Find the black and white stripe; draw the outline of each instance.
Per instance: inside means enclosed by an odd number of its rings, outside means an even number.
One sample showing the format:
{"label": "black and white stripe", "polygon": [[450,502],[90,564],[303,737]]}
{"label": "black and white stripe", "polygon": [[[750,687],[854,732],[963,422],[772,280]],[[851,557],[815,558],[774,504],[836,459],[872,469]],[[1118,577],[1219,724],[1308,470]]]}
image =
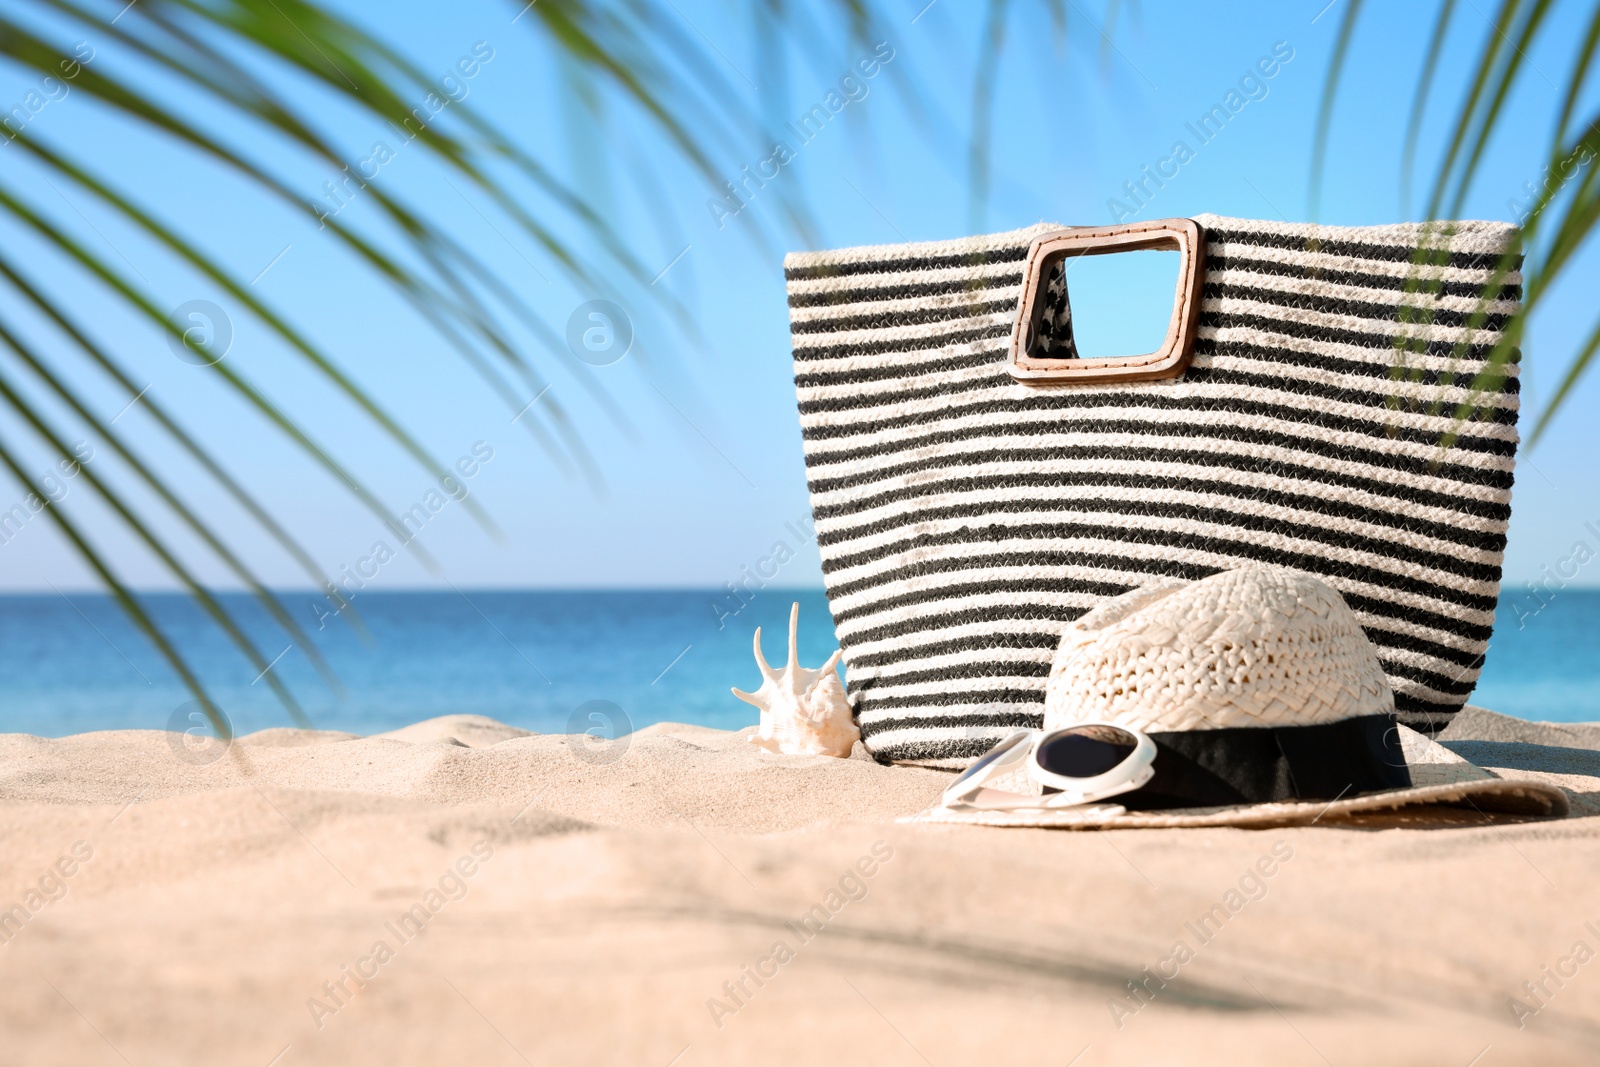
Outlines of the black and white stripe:
{"label": "black and white stripe", "polygon": [[[960,766],[1016,725],[1039,725],[1048,665],[1063,626],[1103,600],[1163,576],[1197,578],[1255,561],[1316,572],[1343,594],[1377,648],[1408,724],[1436,730],[1471,694],[1490,637],[1510,507],[1518,402],[1515,362],[1480,392],[1487,359],[1520,298],[1520,274],[1512,270],[1486,295],[1518,233],[1505,223],[1458,223],[1445,235],[1412,225],[1352,229],[1204,218],[1208,255],[1195,357],[1184,377],[1169,381],[1041,388],[1014,383],[1003,365],[1029,244],[1052,225],[962,241],[791,255],[786,262],[796,381],[812,501],[832,611],[865,741],[878,758]],[[1455,418],[1461,404],[1475,406],[1472,419]]]}

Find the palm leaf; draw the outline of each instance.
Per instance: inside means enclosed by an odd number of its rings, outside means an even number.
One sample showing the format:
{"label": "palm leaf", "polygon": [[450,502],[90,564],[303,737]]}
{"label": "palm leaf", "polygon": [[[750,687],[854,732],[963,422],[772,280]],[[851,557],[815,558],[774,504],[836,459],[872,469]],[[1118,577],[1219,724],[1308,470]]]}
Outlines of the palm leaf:
{"label": "palm leaf", "polygon": [[[480,310],[462,306],[337,220],[319,214],[282,180],[203,132],[184,123],[181,117],[120,79],[110,78],[85,67],[75,80],[75,87],[183,142],[247,178],[286,205],[329,228],[339,240],[397,286],[420,314],[439,330],[515,411],[523,405],[514,392],[497,379],[456,329],[461,326],[484,340],[511,365],[527,373],[527,362]],[[461,284],[455,273],[461,249],[437,227],[429,226],[382,191],[369,186],[375,201],[415,249],[460,296]],[[337,166],[349,166],[304,124],[293,120],[288,111],[277,104],[265,111],[240,105]],[[0,16],[0,54],[36,63],[55,54],[48,42]],[[537,431],[537,418],[523,421],[547,451],[559,452],[548,436]],[[125,197],[111,203],[142,228],[149,224],[130,210]],[[554,398],[539,415],[554,416],[562,410]],[[85,172],[76,166],[63,174],[77,181]],[[318,355],[311,356],[325,374],[331,363]],[[438,478],[440,466],[429,458],[422,461]],[[484,272],[488,269],[468,257],[465,266]],[[62,156],[54,154],[46,161],[60,169]],[[395,431],[394,423],[384,415],[381,420],[392,435]],[[224,102],[239,104],[238,98],[221,92]],[[402,441],[415,456],[414,443]],[[293,337],[283,338],[300,349]]]}
{"label": "palm leaf", "polygon": [[1351,0],[1345,7],[1332,53],[1315,124],[1310,167],[1310,187],[1308,197],[1308,212],[1313,220],[1317,219],[1320,203],[1321,185],[1334,105],[1352,37],[1362,9],[1362,0]]}
{"label": "palm leaf", "polygon": [[[1592,117],[1581,133],[1573,134],[1573,121],[1600,47],[1600,4],[1591,1],[1550,127],[1544,186],[1537,190],[1522,222],[1527,261],[1522,268],[1523,299],[1471,389],[1474,395],[1496,388],[1517,356],[1529,320],[1594,236],[1600,215],[1594,155],[1600,152],[1600,115]],[[1490,16],[1464,94],[1449,123],[1445,149],[1434,170],[1424,214],[1430,222],[1461,212],[1495,135],[1511,121],[1507,106],[1532,69],[1527,57],[1552,31],[1550,0],[1502,0]],[[1437,77],[1440,55],[1455,12],[1454,0],[1445,0],[1438,10],[1407,122],[1401,168],[1402,198],[1409,203],[1415,147]],[[1359,3],[1347,6],[1314,133],[1311,183],[1313,204],[1320,189],[1333,107],[1349,38],[1361,13]],[[1572,356],[1553,395],[1538,416],[1529,437],[1530,448],[1537,444],[1575,387],[1593,365],[1600,334],[1600,323]],[[1481,325],[1517,263],[1517,253],[1510,253],[1499,262],[1468,326]],[[1552,172],[1568,168],[1584,149],[1590,154],[1586,171],[1575,183],[1550,180]],[[1470,399],[1455,410],[1458,420],[1480,416],[1480,406]],[[1528,117],[1518,114],[1517,123],[1525,126]]]}
{"label": "palm leaf", "polygon": [[[226,740],[232,737],[230,722],[208,695],[203,685],[186,660],[116,575],[104,558],[85,538],[77,526],[58,505],[43,509],[77,551],[78,555],[91,567],[138,630],[151,642],[199,703],[220,738]],[[42,500],[48,496],[28,473],[13,450],[0,437],[0,461],[25,490]]]}
{"label": "palm leaf", "polygon": [[1008,0],[989,0],[985,20],[985,26],[973,96],[972,138],[969,153],[968,183],[969,187],[969,228],[976,232],[982,228],[982,210],[988,198],[990,141],[992,125],[993,85],[1004,46]]}
{"label": "palm leaf", "polygon": [[258,501],[188,433],[183,429],[156,398],[145,396],[132,377],[96,343],[89,338],[73,318],[40,290],[12,263],[0,253],[0,273],[24,299],[42,313],[123,389],[130,402],[139,399],[164,432],[207,472],[294,559],[314,582],[321,584],[326,579],[305,548],[269,514]]}
{"label": "palm leaf", "polygon": [[[506,133],[464,100],[453,101],[447,114],[419,119],[415,106],[437,88],[429,75],[379,38],[309,0],[151,0],[103,5],[89,0],[19,0],[0,13],[0,59],[61,78],[101,107],[242,177],[261,194],[320,227],[370,272],[383,279],[519,420],[556,464],[599,484],[599,473],[572,416],[551,389],[550,366],[560,365],[616,426],[630,423],[588,368],[566,352],[564,338],[488,262],[430,214],[376,183],[361,188],[379,222],[362,230],[303,198],[277,168],[231,146],[273,138],[340,174],[354,165],[317,126],[315,108],[286,97],[281,74],[307,79],[320,93],[372,121],[403,129],[475,211],[494,211],[579,289],[612,293],[628,286],[668,314],[686,336],[697,337],[690,311],[652,273],[589,197],[560,179],[538,152]],[[36,344],[9,310],[0,310],[0,351],[116,453],[129,474],[84,471],[86,484],[127,534],[150,550],[273,688],[280,702],[301,722],[299,707],[234,618],[197,579],[193,567],[126,498],[116,481],[130,477],[225,566],[333,685],[321,654],[260,580],[253,565],[109,421],[98,417],[63,355],[73,353],[145,409],[161,432],[198,465],[334,600],[341,616],[359,629],[359,618],[300,543],[178,416],[144,391],[108,346],[92,337],[74,314],[8,255],[0,253],[0,282],[63,338],[66,346]],[[511,3],[527,29],[570,60],[581,77],[608,87],[654,126],[679,157],[712,185],[760,134],[761,124],[669,3],[635,0],[604,4],[546,0],[533,8]],[[9,142],[55,189],[64,183],[84,192],[259,322],[433,479],[449,471],[284,311],[270,305],[196,241],[143,205],[112,176],[27,128]],[[0,185],[0,220],[32,233],[75,271],[168,336],[180,336],[151,292],[49,217],[14,173]],[[432,561],[364,480],[226,360],[209,366],[210,373],[432,566]],[[63,505],[47,508],[57,527],[197,700],[223,737],[228,726],[196,674]],[[757,32],[776,42],[789,24],[807,34],[842,25],[853,40],[864,40],[876,14],[864,0],[836,0],[826,8],[800,12],[771,0],[751,0]],[[80,64],[41,26],[79,30],[178,81],[189,96],[155,92],[110,59]],[[70,461],[64,435],[0,366],[0,400],[39,447]],[[223,143],[194,117],[205,108],[256,136]],[[781,215],[806,232],[810,215],[795,192],[778,192]],[[0,443],[0,461],[30,491],[36,491],[13,444]],[[584,252],[557,235],[576,224],[587,238]],[[493,525],[474,499],[464,505],[492,533]],[[513,337],[512,324],[534,342],[532,350]],[[538,195],[537,211],[513,180]],[[528,396],[545,398],[531,412]]]}
{"label": "palm leaf", "polygon": [[[229,613],[178,559],[164,540],[152,532],[144,520],[134,512],[121,495],[112,489],[89,467],[81,466],[78,473],[121,521],[177,578],[212,620],[244,654],[268,684],[297,723],[308,726],[309,722],[288,689],[270,668],[270,664]],[[14,389],[4,376],[0,374],[0,399],[25,421],[42,440],[60,456],[71,455],[67,444]]]}
{"label": "palm leaf", "polygon": [[[292,620],[247,564],[222,541],[209,525],[199,518],[122,438],[120,434],[90,410],[79,394],[51,370],[29,345],[0,324],[0,342],[17,357],[59,398],[81,419],[97,432],[138,476],[186,526],[196,533],[207,546],[246,586],[265,610],[291,638],[330,685],[336,687],[337,683],[323,656],[298,624]],[[254,650],[246,648],[247,657]],[[29,413],[30,422],[37,418]]]}
{"label": "palm leaf", "polygon": [[[1402,156],[1399,175],[1402,214],[1410,215],[1410,200],[1417,143],[1422,122],[1437,74],[1445,40],[1452,22],[1456,0],[1444,0],[1429,41],[1402,142]],[[1325,127],[1319,127],[1319,143],[1323,143],[1327,135]],[[1325,90],[1324,101],[1330,98]],[[1320,159],[1314,166],[1320,166]]]}

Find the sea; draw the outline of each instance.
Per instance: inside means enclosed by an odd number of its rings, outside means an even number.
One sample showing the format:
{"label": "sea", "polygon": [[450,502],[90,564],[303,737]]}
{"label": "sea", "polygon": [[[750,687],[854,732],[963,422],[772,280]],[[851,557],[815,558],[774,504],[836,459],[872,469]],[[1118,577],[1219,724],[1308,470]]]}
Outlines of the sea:
{"label": "sea", "polygon": [[[442,714],[476,713],[536,732],[584,732],[612,738],[660,721],[676,721],[732,729],[756,723],[757,711],[731,695],[730,686],[754,691],[761,683],[751,649],[758,626],[767,658],[775,666],[785,663],[789,606],[800,603],[799,652],[803,665],[818,667],[837,646],[823,592],[766,588],[741,603],[724,590],[368,592],[337,614],[319,593],[281,593],[277,597],[326,667],[321,671],[248,594],[223,594],[218,598],[260,648],[270,674],[250,662],[190,599],[180,594],[141,595],[141,602],[193,668],[238,735],[297,723],[368,736]],[[198,707],[173,671],[109,596],[77,592],[0,596],[0,732],[54,736],[126,728],[192,730]],[[1544,600],[1503,601],[1480,682],[1470,702],[1514,716],[1547,721],[1600,721],[1600,591],[1560,590]],[[298,721],[270,684],[276,678],[302,715]]]}

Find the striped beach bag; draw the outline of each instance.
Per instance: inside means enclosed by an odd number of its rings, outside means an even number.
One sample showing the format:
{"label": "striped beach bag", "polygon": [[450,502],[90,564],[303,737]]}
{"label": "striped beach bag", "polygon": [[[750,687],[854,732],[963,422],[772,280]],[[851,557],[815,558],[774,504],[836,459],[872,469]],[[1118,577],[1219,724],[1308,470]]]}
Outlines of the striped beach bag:
{"label": "striped beach bag", "polygon": [[[1487,360],[1521,295],[1516,227],[1488,222],[1343,228],[1203,217],[1097,228],[1045,226],[952,241],[793,254],[785,260],[797,392],[810,494],[829,600],[865,745],[879,760],[961,767],[1015,727],[1039,727],[1050,660],[1065,625],[1106,599],[1165,577],[1193,579],[1254,563],[1315,573],[1341,592],[1379,652],[1403,723],[1431,732],[1445,725],[1472,692],[1488,646],[1499,587],[1517,443],[1517,365]],[[1174,311],[1163,348],[1145,357],[1081,359],[1072,340],[1066,271],[1075,256],[1138,248],[1177,249],[1181,263]]]}

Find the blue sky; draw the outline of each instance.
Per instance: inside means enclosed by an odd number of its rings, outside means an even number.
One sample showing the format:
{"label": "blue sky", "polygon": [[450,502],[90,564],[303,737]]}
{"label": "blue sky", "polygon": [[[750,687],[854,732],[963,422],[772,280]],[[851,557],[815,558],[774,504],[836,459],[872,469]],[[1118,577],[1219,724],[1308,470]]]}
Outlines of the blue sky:
{"label": "blue sky", "polygon": [[[1043,4],[1014,3],[995,94],[990,195],[979,211],[971,203],[966,147],[982,11],[954,0],[889,4],[867,42],[781,43],[782,65],[733,3],[678,1],[679,30],[704,47],[727,91],[780,126],[838,90],[852,98],[837,118],[801,145],[737,214],[648,127],[607,96],[599,120],[576,103],[561,67],[513,4],[340,3],[424,68],[442,73],[476,54],[464,97],[588,193],[659,279],[608,293],[581,290],[483,198],[459,187],[422,153],[291,78],[290,91],[354,159],[382,157],[372,183],[415,204],[473,248],[559,333],[585,302],[606,295],[626,307],[636,340],[625,358],[597,368],[547,358],[552,389],[587,439],[605,488],[559,468],[457,354],[319,228],[186,150],[107,113],[79,92],[52,101],[30,120],[29,133],[132,189],[141,203],[213,252],[324,347],[447,463],[470,458],[466,488],[499,527],[494,537],[454,502],[430,517],[420,538],[438,570],[403,552],[382,566],[376,587],[721,586],[784,543],[799,550],[776,582],[818,585],[816,551],[795,533],[809,513],[790,371],[781,253],[809,242],[786,224],[785,203],[808,205],[817,247],[935,239],[1051,221],[1082,225],[1110,221],[1131,206],[1123,187],[1186,140],[1195,152],[1134,218],[1212,214],[1306,220],[1313,122],[1342,7],[1325,1],[1229,4],[1225,14],[1182,3],[1125,4],[1107,48],[1098,4],[1069,3],[1065,37],[1055,38]],[[24,234],[0,226],[0,239],[80,315],[296,533],[330,574],[369,556],[388,533],[340,487],[117,302]],[[1335,120],[1320,221],[1365,225],[1416,217],[1422,188],[1403,204],[1397,179],[1402,136],[1432,5],[1371,10],[1358,34]],[[248,315],[235,309],[228,360],[370,482],[396,514],[424,501],[432,481]],[[1595,383],[1575,394],[1552,431],[1519,469],[1507,578],[1533,579],[1600,520],[1600,476],[1592,462]],[[12,146],[0,146],[0,178],[148,288],[164,307],[229,298],[59,179],[49,181]],[[1552,102],[1568,71],[1573,13],[1565,10],[1537,48],[1505,134],[1494,143],[1464,215],[1508,220],[1525,181],[1538,178]],[[137,404],[116,422],[278,587],[307,584],[292,562],[170,447]],[[1525,413],[1540,408],[1568,354],[1592,324],[1597,257],[1591,249],[1533,327],[1525,360]],[[0,548],[0,591],[93,588],[93,576],[40,520]],[[1426,176],[1487,24],[1472,2],[1462,6],[1417,158]],[[97,509],[85,485],[68,481],[62,506],[83,520],[134,586],[170,589],[172,578]],[[241,141],[311,200],[337,175],[265,138]],[[1275,57],[1273,76],[1242,84],[1252,99],[1217,137],[1200,146],[1184,126],[1252,75],[1262,57]],[[109,41],[90,41],[95,63],[127,70],[232,138],[220,115],[127,61]],[[730,180],[771,157],[770,137],[722,146],[715,163]],[[127,399],[86,371],[73,376],[105,418],[119,414]],[[38,76],[0,67],[0,105],[22,100]],[[661,310],[657,288],[688,306],[701,336],[690,337]],[[1105,288],[1101,317],[1131,316],[1138,303]],[[85,431],[68,433],[94,448],[96,469],[112,475],[117,461]],[[375,228],[372,205],[357,195],[340,218]],[[592,249],[580,227],[559,219],[556,228],[582,250]],[[581,375],[614,400],[614,416],[587,395]],[[21,487],[0,477],[0,508],[22,497]],[[207,561],[200,573],[226,587],[224,570]],[[178,545],[195,547],[180,529],[157,519]],[[867,79],[858,65],[876,51],[878,69]],[[51,459],[36,449],[30,461],[42,475]]]}

